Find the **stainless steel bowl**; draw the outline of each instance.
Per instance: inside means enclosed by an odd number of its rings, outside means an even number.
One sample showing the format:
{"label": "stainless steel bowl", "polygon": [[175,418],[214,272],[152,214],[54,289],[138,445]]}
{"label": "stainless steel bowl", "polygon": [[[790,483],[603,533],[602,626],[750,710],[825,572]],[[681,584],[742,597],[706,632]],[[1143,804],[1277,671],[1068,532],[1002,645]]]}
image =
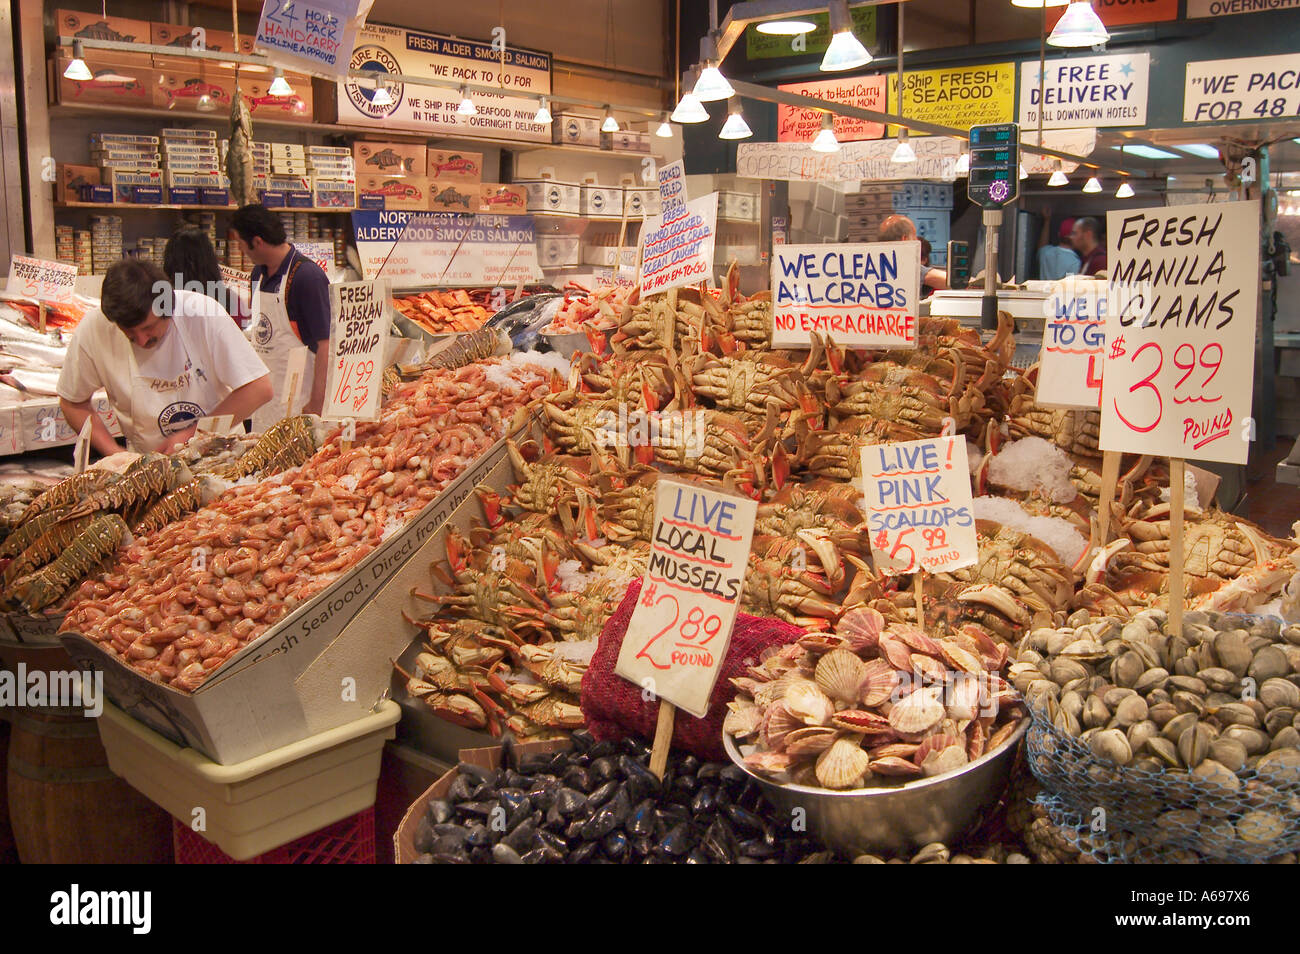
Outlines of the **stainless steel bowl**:
{"label": "stainless steel bowl", "polygon": [[[1011,738],[999,748],[953,773],[930,779],[919,779],[897,786],[838,791],[791,784],[782,785],[754,773],[743,765],[742,757],[732,737],[724,734],[724,745],[731,760],[759,783],[762,792],[778,813],[778,824],[789,818],[803,817],[809,833],[816,836],[829,848],[851,855],[867,853],[908,854],[934,841],[950,844],[974,826],[996,803],[1009,782],[1016,751],[1030,723],[1027,715]],[[802,816],[795,816],[795,809],[802,809]]]}

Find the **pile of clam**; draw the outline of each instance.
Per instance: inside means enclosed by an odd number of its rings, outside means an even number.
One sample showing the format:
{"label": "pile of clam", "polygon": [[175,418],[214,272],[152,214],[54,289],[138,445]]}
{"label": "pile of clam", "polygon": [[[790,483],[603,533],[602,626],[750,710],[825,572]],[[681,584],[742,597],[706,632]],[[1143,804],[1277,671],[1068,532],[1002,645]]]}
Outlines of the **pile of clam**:
{"label": "pile of clam", "polygon": [[1300,627],[1272,618],[1201,612],[1185,613],[1181,632],[1169,633],[1165,611],[1145,610],[1126,623],[1112,619],[1092,620],[1084,610],[1071,617],[1067,628],[1034,630],[1023,639],[1009,673],[1012,684],[1022,692],[1036,719],[1030,734],[1030,767],[1046,788],[1083,813],[1101,805],[1122,828],[1145,833],[1154,843],[1194,849],[1212,857],[1260,857],[1300,848],[1300,827],[1293,821],[1300,813]]}
{"label": "pile of clam", "polygon": [[904,782],[954,771],[1001,746],[1013,735],[1022,714],[1019,695],[997,672],[1002,658],[990,642],[987,646],[961,632],[937,639],[908,624],[886,624],[875,609],[859,608],[844,615],[834,634],[811,634],[772,653],[743,677],[732,680],[740,692],[730,705],[723,729],[742,745],[746,766],[777,781],[842,790]]}

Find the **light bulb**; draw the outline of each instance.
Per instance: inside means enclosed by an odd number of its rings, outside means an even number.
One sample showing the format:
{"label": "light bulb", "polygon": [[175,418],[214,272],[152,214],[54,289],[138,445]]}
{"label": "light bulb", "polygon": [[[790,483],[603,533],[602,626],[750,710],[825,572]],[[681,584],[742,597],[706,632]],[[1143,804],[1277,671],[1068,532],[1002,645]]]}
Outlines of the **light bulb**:
{"label": "light bulb", "polygon": [[958,157],[954,166],[954,174],[960,176],[969,174],[969,152],[963,152]]}
{"label": "light bulb", "polygon": [[461,99],[457,109],[457,114],[463,116],[471,117],[477,115],[477,109],[475,105],[468,95],[465,87],[460,87]]}
{"label": "light bulb", "polygon": [[815,22],[804,20],[793,19],[789,20],[780,20],[768,21],[757,24],[755,28],[758,32],[771,35],[798,35],[814,31],[816,27]]}
{"label": "light bulb", "polygon": [[614,133],[619,131],[619,126],[614,116],[610,107],[606,107],[604,120],[601,126],[601,131],[605,133]]}
{"label": "light bulb", "polygon": [[673,122],[681,124],[706,122],[709,118],[709,114],[703,105],[693,93],[687,92],[682,97],[671,116]]}
{"label": "light bulb", "polygon": [[842,71],[863,66],[871,62],[872,57],[870,53],[856,37],[853,31],[853,24],[846,0],[832,0],[829,8],[832,37],[820,65],[820,71]]}
{"label": "light bulb", "polygon": [[729,115],[719,134],[719,139],[740,139],[752,137],[752,131],[744,119],[739,104],[735,103],[730,110]]}
{"label": "light bulb", "polygon": [[1075,0],[1070,3],[1046,41],[1048,45],[1071,48],[1090,47],[1105,43],[1110,36],[1103,23],[1087,0]]}
{"label": "light bulb", "polygon": [[908,131],[905,129],[900,129],[898,136],[898,144],[891,156],[891,162],[902,164],[916,161],[916,155],[908,140]]}
{"label": "light bulb", "polygon": [[377,79],[374,93],[371,99],[371,105],[379,107],[391,106],[394,102],[388,89],[387,84]]}
{"label": "light bulb", "polygon": [[64,78],[79,81],[91,81],[94,77],[84,60],[83,44],[79,41],[73,41],[73,57],[63,73]]}
{"label": "light bulb", "polygon": [[1121,199],[1133,198],[1135,191],[1127,181],[1123,181],[1115,193],[1115,197]]}
{"label": "light bulb", "polygon": [[276,68],[274,72],[274,78],[268,90],[269,95],[281,97],[294,95],[294,91],[285,78],[282,69]]}
{"label": "light bulb", "polygon": [[544,97],[540,100],[538,109],[533,121],[540,124],[552,123],[552,115],[548,107],[548,100]]}
{"label": "light bulb", "polygon": [[1063,170],[1058,167],[1052,173],[1047,182],[1048,187],[1060,187],[1068,185],[1069,180]]}
{"label": "light bulb", "polygon": [[693,92],[696,98],[702,102],[718,101],[730,98],[736,93],[733,88],[716,66],[706,63],[694,87]]}
{"label": "light bulb", "polygon": [[1100,193],[1102,190],[1102,186],[1098,178],[1094,176],[1089,178],[1082,189],[1082,192],[1087,193]]}
{"label": "light bulb", "polygon": [[834,133],[832,116],[828,113],[822,115],[822,127],[811,143],[811,149],[820,152],[836,152],[840,150],[840,145]]}
{"label": "light bulb", "polygon": [[656,131],[656,136],[663,138],[671,138],[673,135],[673,131],[668,119],[667,112],[661,115],[661,122]]}

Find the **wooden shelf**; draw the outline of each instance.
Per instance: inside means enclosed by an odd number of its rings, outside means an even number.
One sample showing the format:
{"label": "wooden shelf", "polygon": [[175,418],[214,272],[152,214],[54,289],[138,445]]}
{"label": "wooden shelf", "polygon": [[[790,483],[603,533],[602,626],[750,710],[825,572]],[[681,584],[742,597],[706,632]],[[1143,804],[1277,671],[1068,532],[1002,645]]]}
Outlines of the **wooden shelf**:
{"label": "wooden shelf", "polygon": [[[221,206],[198,204],[160,204],[56,202],[54,208],[62,210],[76,209],[101,210],[158,211],[213,211],[233,212],[239,207],[231,205]],[[350,213],[357,210],[353,208],[294,208],[282,207],[269,210],[277,212],[322,213]]]}
{"label": "wooden shelf", "polygon": [[[531,216],[536,219],[552,219],[574,221],[609,222],[617,223],[623,221],[623,217],[618,215],[583,215],[575,213],[540,211],[526,211],[522,214]],[[626,220],[629,225],[640,225],[642,220],[636,217],[628,216]]]}

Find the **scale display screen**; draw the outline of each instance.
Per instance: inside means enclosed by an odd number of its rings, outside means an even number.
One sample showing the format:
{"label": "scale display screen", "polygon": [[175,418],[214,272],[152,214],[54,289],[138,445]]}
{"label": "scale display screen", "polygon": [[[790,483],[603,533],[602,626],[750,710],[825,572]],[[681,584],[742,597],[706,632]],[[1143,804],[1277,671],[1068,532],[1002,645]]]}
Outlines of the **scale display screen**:
{"label": "scale display screen", "polygon": [[985,209],[1001,209],[1018,198],[1019,166],[1019,127],[1014,122],[971,127],[969,138],[970,150],[968,196],[971,201]]}

